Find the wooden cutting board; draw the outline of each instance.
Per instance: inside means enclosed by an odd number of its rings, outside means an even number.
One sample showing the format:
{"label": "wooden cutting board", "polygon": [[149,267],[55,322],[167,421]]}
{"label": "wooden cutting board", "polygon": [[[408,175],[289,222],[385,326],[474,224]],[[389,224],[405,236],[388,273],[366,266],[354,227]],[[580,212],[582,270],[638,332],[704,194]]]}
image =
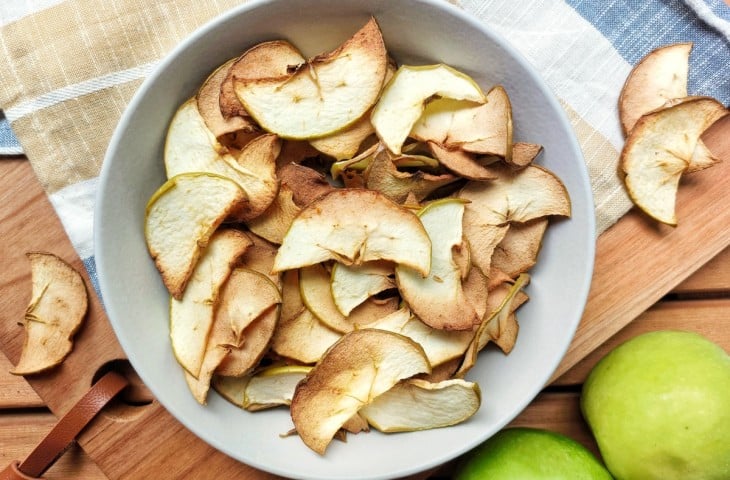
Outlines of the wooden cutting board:
{"label": "wooden cutting board", "polygon": [[[724,206],[730,192],[730,117],[718,122],[705,137],[705,142],[717,156],[725,161],[711,169],[693,174],[683,180],[678,199],[679,227],[673,228],[659,225],[633,210],[599,238],[592,287],[583,319],[567,355],[555,374],[556,378],[578,362],[730,244],[730,210]],[[156,402],[136,407],[119,401],[98,419],[82,434],[79,443],[110,479],[167,478],[277,478],[239,463],[210,447],[190,433]],[[22,317],[30,297],[30,274],[25,252],[37,250],[50,251],[70,261],[80,271],[85,271],[26,160],[0,160],[0,248],[3,268],[0,272],[0,348],[14,364],[18,359],[24,334],[17,323]],[[32,387],[56,415],[63,415],[87,389],[100,368],[124,357],[98,299],[92,294],[89,317],[77,337],[74,351],[61,366],[48,373],[27,378]]]}

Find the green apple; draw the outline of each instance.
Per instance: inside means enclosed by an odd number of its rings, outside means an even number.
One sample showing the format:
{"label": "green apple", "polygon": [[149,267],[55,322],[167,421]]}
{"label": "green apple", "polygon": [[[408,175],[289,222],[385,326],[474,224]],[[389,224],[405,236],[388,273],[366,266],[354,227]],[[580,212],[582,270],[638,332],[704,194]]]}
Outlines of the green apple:
{"label": "green apple", "polygon": [[465,457],[457,467],[455,480],[479,480],[483,479],[496,480],[568,479],[573,480],[612,480],[611,476],[591,452],[579,443],[568,437],[551,431],[529,428],[510,428],[501,431],[482,444]]}
{"label": "green apple", "polygon": [[597,364],[584,384],[581,402],[583,414],[592,430],[608,468],[617,479],[626,480],[638,479],[645,480],[660,479],[727,480],[730,476],[730,356],[720,347],[699,334],[679,331],[660,331],[640,335],[616,348]]}

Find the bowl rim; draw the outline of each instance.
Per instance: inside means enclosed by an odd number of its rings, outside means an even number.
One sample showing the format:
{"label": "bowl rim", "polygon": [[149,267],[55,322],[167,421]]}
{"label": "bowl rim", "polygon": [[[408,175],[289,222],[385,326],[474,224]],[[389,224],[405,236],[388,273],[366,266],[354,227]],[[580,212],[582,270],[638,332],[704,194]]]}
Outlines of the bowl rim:
{"label": "bowl rim", "polygon": [[[562,126],[569,133],[570,149],[575,157],[581,160],[577,173],[582,188],[587,190],[591,215],[586,216],[589,242],[584,246],[589,256],[581,288],[573,291],[580,314],[568,324],[566,329],[570,334],[565,337],[565,345],[561,345],[562,356],[552,360],[542,384],[534,387],[531,395],[513,407],[515,412],[521,412],[531,403],[557,369],[574,337],[588,299],[595,262],[595,209],[587,167],[573,128],[565,111],[536,68],[503,36],[463,10],[447,1],[439,0],[411,0],[415,2],[431,5],[478,30],[501,48],[535,79],[542,95],[551,109],[555,111]],[[157,62],[137,89],[122,114],[110,140],[104,157],[95,198],[93,235],[95,257],[100,296],[113,290],[110,278],[107,274],[106,259],[100,248],[104,236],[99,219],[108,199],[105,195],[105,187],[114,168],[112,161],[130,124],[133,113],[144,99],[158,76],[170,67],[181,54],[201,39],[215,30],[219,24],[271,4],[287,2],[285,0],[253,0],[236,6],[210,19],[187,36]],[[174,402],[167,402],[159,387],[146,379],[145,368],[139,368],[134,359],[128,359],[158,401],[172,416],[200,439],[235,460],[265,471],[284,476],[292,474],[289,470],[248,459],[244,462],[229,448],[191,424]],[[452,456],[448,459],[440,458],[428,459],[422,464],[377,476],[359,476],[355,474],[350,478],[389,478],[410,475],[436,467],[457,457]],[[119,315],[112,316],[112,312],[104,307],[118,342],[126,353],[130,350],[130,339],[120,333],[115,325]],[[474,439],[458,451],[461,456],[492,435],[483,435]],[[506,426],[514,417],[498,423],[493,434]],[[303,478],[310,478],[303,472]]]}

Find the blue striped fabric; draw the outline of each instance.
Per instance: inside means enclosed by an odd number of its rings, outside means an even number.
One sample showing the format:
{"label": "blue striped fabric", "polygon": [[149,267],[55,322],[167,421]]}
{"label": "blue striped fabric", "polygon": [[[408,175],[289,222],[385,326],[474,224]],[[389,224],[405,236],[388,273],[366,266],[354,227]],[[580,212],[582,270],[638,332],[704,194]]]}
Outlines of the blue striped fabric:
{"label": "blue striped fabric", "polygon": [[0,155],[16,155],[22,153],[22,147],[12,131],[8,121],[0,110]]}
{"label": "blue striped fabric", "polygon": [[[652,49],[671,43],[693,41],[694,45],[690,60],[690,72],[688,84],[688,93],[696,95],[708,95],[716,98],[727,105],[730,101],[730,76],[727,69],[730,64],[730,44],[726,38],[699,18],[695,14],[686,4],[679,0],[666,0],[658,1],[616,0],[609,2],[590,0],[566,0],[578,13],[592,24],[605,36],[624,59],[631,64],[635,64]],[[708,4],[714,13],[723,18],[730,18],[730,7],[721,0],[708,0]]]}
{"label": "blue striped fabric", "polygon": [[715,15],[725,20],[730,21],[730,8],[724,0],[706,0],[707,5],[708,5]]}

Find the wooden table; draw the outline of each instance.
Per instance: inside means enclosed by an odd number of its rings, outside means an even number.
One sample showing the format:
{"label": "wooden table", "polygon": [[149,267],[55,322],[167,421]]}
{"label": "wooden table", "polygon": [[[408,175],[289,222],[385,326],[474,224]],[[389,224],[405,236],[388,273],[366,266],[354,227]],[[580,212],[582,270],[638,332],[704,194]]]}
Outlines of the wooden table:
{"label": "wooden table", "polygon": [[[680,196],[680,227],[670,232],[660,231],[634,211],[599,239],[594,287],[584,319],[559,374],[515,421],[513,425],[541,427],[567,434],[598,452],[578,409],[581,385],[593,365],[607,352],[625,340],[643,332],[662,329],[692,330],[709,337],[730,352],[730,222],[724,206],[730,186],[730,151],[724,139],[723,162],[715,174],[721,181],[701,171]],[[25,158],[0,160],[0,223],[6,230],[0,240],[4,268],[20,268],[17,259],[20,252],[43,247],[70,259],[76,256]],[[48,401],[48,379],[32,380],[35,390],[23,378],[10,375],[11,362],[0,352],[0,468],[15,459],[23,459],[57,421],[52,411],[64,410],[57,405],[67,405],[70,399]],[[91,457],[100,458],[98,449],[91,448],[95,439],[86,437],[83,442],[88,452],[78,447],[71,448],[46,475],[48,479],[74,478],[82,480],[124,477],[138,478],[119,467],[107,452],[103,463],[95,463]],[[27,299],[29,292],[28,273],[19,271],[0,273],[0,321],[11,322],[8,311]],[[4,351],[17,358],[17,343],[5,335]],[[632,252],[637,258],[623,257],[623,241],[632,242]],[[729,138],[730,122],[726,122],[722,138]],[[434,475],[448,475],[448,464]],[[94,315],[99,316],[101,309],[97,302]],[[42,224],[41,233],[30,226]],[[12,257],[16,263],[5,261]]]}

